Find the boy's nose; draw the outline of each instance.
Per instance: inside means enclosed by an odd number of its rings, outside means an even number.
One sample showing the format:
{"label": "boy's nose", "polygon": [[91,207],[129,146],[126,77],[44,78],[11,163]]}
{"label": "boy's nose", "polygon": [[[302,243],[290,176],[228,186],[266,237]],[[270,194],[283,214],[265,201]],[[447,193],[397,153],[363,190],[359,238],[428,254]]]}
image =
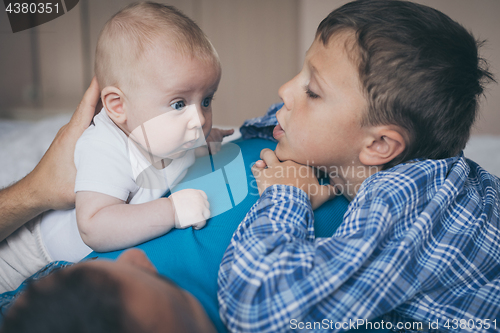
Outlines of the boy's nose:
{"label": "boy's nose", "polygon": [[293,86],[293,82],[294,80],[292,79],[280,87],[279,92],[279,96],[282,100],[286,109],[288,110],[292,110],[293,109],[294,99],[292,91]]}

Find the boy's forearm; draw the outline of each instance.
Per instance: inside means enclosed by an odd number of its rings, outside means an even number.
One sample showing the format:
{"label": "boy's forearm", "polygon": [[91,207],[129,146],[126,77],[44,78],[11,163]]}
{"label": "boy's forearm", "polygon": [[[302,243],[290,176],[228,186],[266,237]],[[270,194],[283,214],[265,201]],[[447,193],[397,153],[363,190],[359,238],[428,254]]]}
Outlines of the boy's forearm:
{"label": "boy's forearm", "polygon": [[[306,280],[310,269],[314,268],[315,264],[309,265],[309,260],[314,258],[314,244],[313,213],[306,193],[292,186],[275,185],[265,190],[262,196],[252,208],[234,234],[222,260],[218,276],[218,295],[221,317],[230,331],[247,332],[270,332],[269,327],[285,329],[287,320],[280,323],[275,319],[283,315],[277,313],[283,310],[276,301],[286,293],[286,297],[295,296],[289,289],[281,291],[277,284],[288,283],[293,284],[294,280]],[[304,256],[307,263],[295,260],[299,251],[308,254]],[[268,309],[268,316],[255,316],[262,309]],[[306,312],[310,308],[300,307]],[[274,322],[269,325],[270,317]]]}
{"label": "boy's forearm", "polygon": [[0,242],[11,234],[18,228],[28,221],[46,210],[44,204],[40,201],[40,197],[34,192],[35,190],[33,186],[28,186],[29,182],[25,178],[14,184],[4,189],[0,190]]}
{"label": "boy's forearm", "polygon": [[175,227],[175,218],[173,206],[170,199],[166,198],[161,198],[142,204],[118,204],[105,207],[100,210],[93,216],[83,223],[78,221],[80,233],[85,243],[94,250],[100,252],[104,252],[117,250],[133,246],[167,233],[170,230]]}

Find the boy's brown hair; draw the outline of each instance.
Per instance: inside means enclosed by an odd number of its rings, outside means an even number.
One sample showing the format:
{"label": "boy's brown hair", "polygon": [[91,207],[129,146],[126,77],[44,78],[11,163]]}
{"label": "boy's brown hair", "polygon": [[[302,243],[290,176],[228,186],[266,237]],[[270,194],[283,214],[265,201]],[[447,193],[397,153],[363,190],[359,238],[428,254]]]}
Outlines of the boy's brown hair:
{"label": "boy's brown hair", "polygon": [[464,149],[470,135],[470,129],[476,118],[479,98],[483,93],[484,84],[494,80],[492,74],[488,71],[486,62],[478,56],[478,49],[482,43],[476,41],[467,30],[444,14],[429,7],[405,1],[391,0],[362,0],[349,3],[331,12],[320,24],[315,36],[326,45],[331,36],[341,31],[349,30],[355,32],[355,44],[353,58],[359,70],[360,80],[368,101],[368,108],[361,125],[371,125],[394,124],[404,129],[407,135],[406,150],[384,167],[387,168],[407,160],[417,158],[440,159],[454,156]]}

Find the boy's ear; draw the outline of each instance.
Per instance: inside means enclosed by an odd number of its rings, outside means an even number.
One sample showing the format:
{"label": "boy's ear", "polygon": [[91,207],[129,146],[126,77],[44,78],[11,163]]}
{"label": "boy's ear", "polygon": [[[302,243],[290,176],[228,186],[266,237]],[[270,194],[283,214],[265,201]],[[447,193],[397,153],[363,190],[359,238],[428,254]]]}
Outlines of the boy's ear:
{"label": "boy's ear", "polygon": [[123,124],[126,122],[127,118],[124,107],[124,95],[122,91],[116,87],[112,86],[108,86],[101,90],[101,99],[104,107],[108,115],[115,123],[119,124]]}
{"label": "boy's ear", "polygon": [[403,130],[399,128],[384,126],[376,126],[373,130],[365,142],[366,142],[362,148],[359,157],[361,163],[368,166],[378,166],[385,165],[398,156],[403,153],[406,147],[406,142],[403,135]]}

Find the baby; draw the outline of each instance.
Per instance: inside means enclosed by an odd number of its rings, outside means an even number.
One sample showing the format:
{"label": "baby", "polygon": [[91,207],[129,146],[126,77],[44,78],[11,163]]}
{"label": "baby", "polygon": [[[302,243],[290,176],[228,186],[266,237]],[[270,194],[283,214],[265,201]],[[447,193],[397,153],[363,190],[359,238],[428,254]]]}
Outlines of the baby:
{"label": "baby", "polygon": [[[220,82],[221,70],[218,55],[209,40],[195,23],[173,7],[154,3],[138,3],[127,7],[113,16],[107,23],[99,36],[95,60],[95,73],[101,89],[103,108],[79,140],[75,149],[76,181],[76,209],[68,211],[52,211],[28,223],[39,253],[20,269],[14,269],[12,274],[2,273],[0,284],[6,286],[5,290],[13,289],[26,278],[51,261],[79,261],[92,251],[112,251],[132,246],[162,235],[174,228],[202,228],[211,214],[206,194],[202,190],[187,189],[176,192],[168,197],[161,197],[182,179],[195,160],[195,155],[208,154],[206,142],[220,143],[223,137],[233,132],[212,128],[212,115],[211,102]],[[31,250],[10,249],[19,257]],[[10,238],[23,238],[15,233]]]}

